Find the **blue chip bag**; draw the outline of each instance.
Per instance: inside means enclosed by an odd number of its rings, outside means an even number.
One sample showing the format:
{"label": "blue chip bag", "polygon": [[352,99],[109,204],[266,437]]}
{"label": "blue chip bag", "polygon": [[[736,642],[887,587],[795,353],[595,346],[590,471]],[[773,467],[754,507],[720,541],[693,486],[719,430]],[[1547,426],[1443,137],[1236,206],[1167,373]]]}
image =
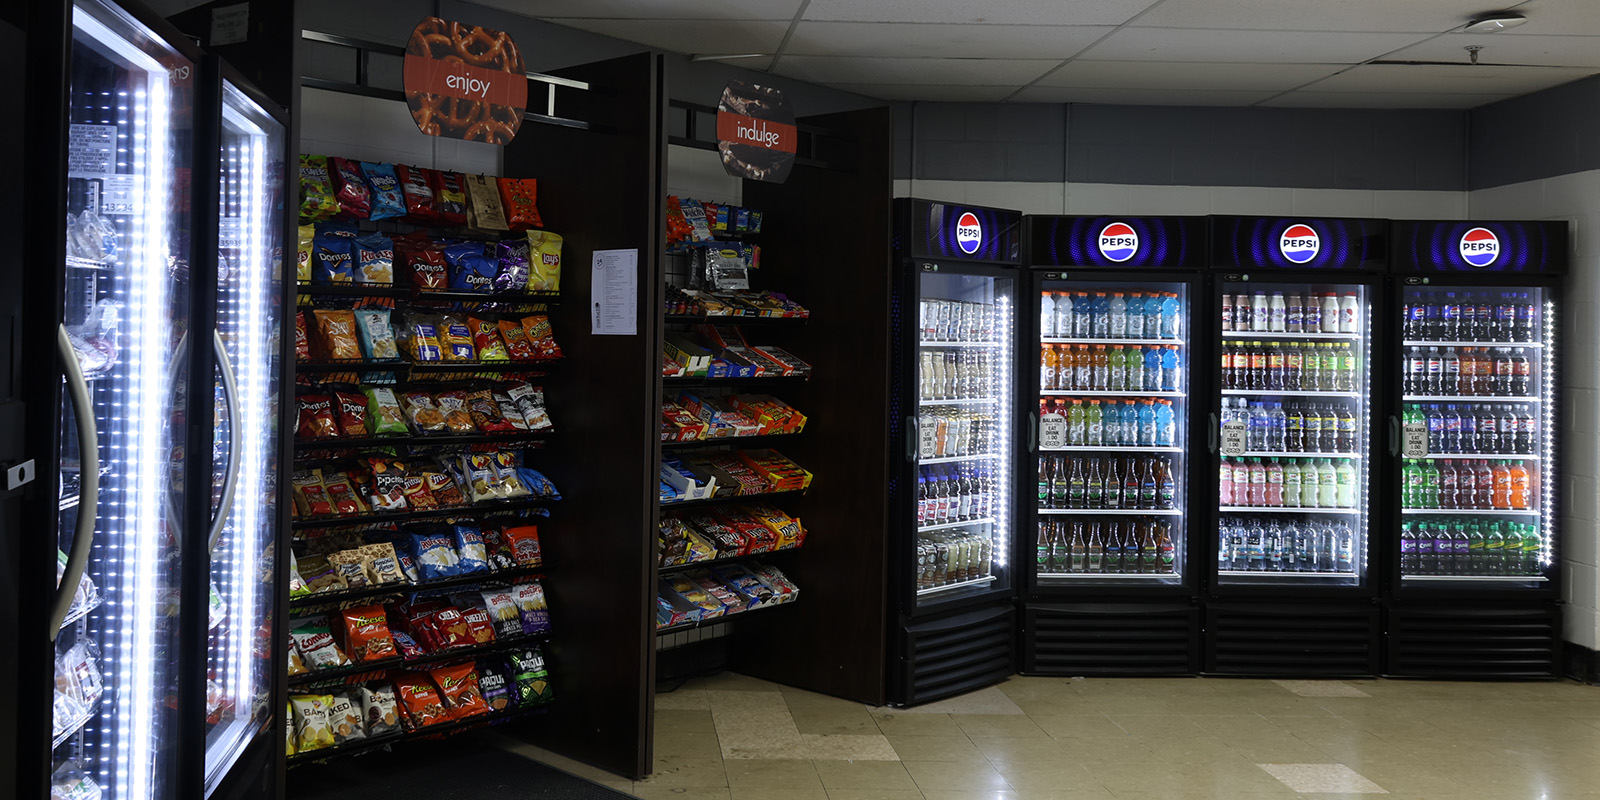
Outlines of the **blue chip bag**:
{"label": "blue chip bag", "polygon": [[367,162],[363,161],[359,163],[364,178],[370,189],[372,203],[369,219],[378,220],[405,216],[406,212],[402,187],[392,164]]}
{"label": "blue chip bag", "polygon": [[463,574],[452,536],[442,530],[411,534],[413,558],[422,581],[445,579]]}
{"label": "blue chip bag", "polygon": [[[523,486],[527,488],[533,496],[560,500],[560,494],[552,482],[538,471],[524,467],[514,469]],[[663,487],[672,488],[663,483]]]}
{"label": "blue chip bag", "polygon": [[355,230],[344,226],[328,225],[318,225],[313,238],[314,264],[314,282],[324,284],[349,284],[355,282],[354,244]]}
{"label": "blue chip bag", "polygon": [[469,574],[489,571],[487,548],[477,525],[465,523],[452,524],[459,561],[458,566],[460,574]]}
{"label": "blue chip bag", "polygon": [[478,292],[487,293],[491,292],[499,270],[498,259],[485,255],[485,247],[481,242],[465,241],[450,245],[445,248],[445,255],[449,268],[450,288],[457,291]]}
{"label": "blue chip bag", "polygon": [[357,237],[354,241],[355,264],[356,268],[355,279],[357,283],[368,284],[392,285],[394,281],[394,244],[390,238],[381,233],[373,233]]}

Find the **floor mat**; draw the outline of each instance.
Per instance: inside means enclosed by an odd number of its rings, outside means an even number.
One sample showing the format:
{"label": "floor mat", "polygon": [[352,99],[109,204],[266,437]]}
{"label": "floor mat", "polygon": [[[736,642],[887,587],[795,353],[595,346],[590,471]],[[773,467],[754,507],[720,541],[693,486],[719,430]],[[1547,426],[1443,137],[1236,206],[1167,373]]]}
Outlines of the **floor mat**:
{"label": "floor mat", "polygon": [[377,752],[321,764],[311,764],[288,771],[286,796],[291,800],[630,800],[630,796],[493,746],[468,740],[437,743],[410,742],[397,745],[392,752]]}

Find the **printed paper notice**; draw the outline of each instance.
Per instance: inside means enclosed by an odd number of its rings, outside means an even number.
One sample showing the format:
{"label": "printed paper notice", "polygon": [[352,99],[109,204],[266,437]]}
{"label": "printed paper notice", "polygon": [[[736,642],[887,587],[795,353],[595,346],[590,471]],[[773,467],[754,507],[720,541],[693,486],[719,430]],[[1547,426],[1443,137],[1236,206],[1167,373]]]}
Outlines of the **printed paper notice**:
{"label": "printed paper notice", "polygon": [[637,272],[639,251],[635,249],[594,251],[591,278],[592,309],[592,333],[596,335],[637,335]]}

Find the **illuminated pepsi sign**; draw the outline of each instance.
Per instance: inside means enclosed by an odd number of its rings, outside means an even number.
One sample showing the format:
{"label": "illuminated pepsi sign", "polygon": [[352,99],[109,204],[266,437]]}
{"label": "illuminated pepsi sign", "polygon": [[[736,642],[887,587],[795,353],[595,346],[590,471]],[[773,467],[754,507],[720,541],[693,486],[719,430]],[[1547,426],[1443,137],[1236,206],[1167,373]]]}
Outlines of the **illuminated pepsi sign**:
{"label": "illuminated pepsi sign", "polygon": [[1016,264],[1020,261],[1022,213],[1017,211],[960,205],[924,200],[903,198],[896,200],[898,248],[911,257],[980,261]]}
{"label": "illuminated pepsi sign", "polygon": [[1564,273],[1568,267],[1568,223],[1545,221],[1493,222],[1456,221],[1395,221],[1392,225],[1392,264],[1398,272],[1501,273]]}
{"label": "illuminated pepsi sign", "polygon": [[1030,216],[1028,264],[1044,267],[1127,267],[1162,268],[1204,267],[1206,258],[1206,219],[1202,217],[1158,217],[1152,218],[1093,216]]}
{"label": "illuminated pepsi sign", "polygon": [[1382,269],[1388,256],[1388,223],[1380,220],[1217,216],[1211,218],[1212,267],[1231,270],[1289,269],[1315,270],[1347,270]]}

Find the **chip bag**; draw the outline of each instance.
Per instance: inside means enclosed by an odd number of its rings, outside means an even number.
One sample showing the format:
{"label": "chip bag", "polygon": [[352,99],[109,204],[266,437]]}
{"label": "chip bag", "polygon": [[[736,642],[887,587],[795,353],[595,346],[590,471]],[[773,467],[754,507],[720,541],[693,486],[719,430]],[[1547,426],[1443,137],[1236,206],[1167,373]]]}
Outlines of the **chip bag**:
{"label": "chip bag", "polygon": [[498,271],[493,282],[494,291],[501,293],[526,293],[529,276],[529,244],[522,240],[508,240],[499,242],[496,246],[498,261]]}
{"label": "chip bag", "polygon": [[303,363],[311,360],[311,355],[305,311],[297,311],[295,319],[295,339],[296,361]]}
{"label": "chip bag", "polygon": [[549,614],[542,586],[538,580],[515,584],[512,588],[513,599],[518,609],[524,633],[529,634],[541,633],[550,630]]}
{"label": "chip bag", "polygon": [[354,238],[355,266],[355,283],[388,286],[394,284],[394,244],[390,238],[380,233],[373,233]]}
{"label": "chip bag", "polygon": [[511,230],[516,231],[542,227],[542,222],[536,206],[537,194],[537,180],[530,178],[522,179],[502,178],[498,181],[500,195],[507,224]]}
{"label": "chip bag", "polygon": [[402,340],[412,361],[419,363],[437,362],[442,360],[442,352],[437,325],[425,318],[413,317],[408,319],[402,334]]}
{"label": "chip bag", "polygon": [[330,224],[318,225],[313,238],[314,282],[324,284],[352,284],[355,279],[353,252],[355,233],[353,229]]}
{"label": "chip bag", "polygon": [[400,705],[414,730],[448,721],[449,717],[440,697],[431,680],[425,675],[414,673],[405,673],[395,679],[395,688]]}
{"label": "chip bag", "polygon": [[336,744],[340,744],[366,738],[362,712],[356,702],[348,693],[340,692],[330,696],[328,719]]}
{"label": "chip bag", "polygon": [[325,358],[332,361],[357,361],[363,358],[357,334],[354,312],[347,309],[317,309],[313,311],[321,351]]}
{"label": "chip bag", "polygon": [[445,290],[448,286],[448,269],[443,242],[430,239],[419,232],[400,236],[394,238],[396,256],[409,270],[413,287],[421,291]]}
{"label": "chip bag", "polygon": [[420,225],[430,225],[436,223],[438,216],[432,188],[425,169],[404,165],[396,165],[394,169],[402,190],[406,215],[410,222]]}
{"label": "chip bag", "polygon": [[330,172],[330,166],[326,157],[302,154],[300,158],[300,182],[301,198],[300,215],[302,219],[313,222],[330,218],[338,214],[340,210],[338,201],[335,197]]}
{"label": "chip bag", "polygon": [[519,706],[534,706],[550,702],[552,695],[542,648],[535,646],[530,648],[512,652],[508,660],[511,668],[517,702]]}
{"label": "chip bag", "polygon": [[297,265],[296,281],[301,284],[308,284],[312,282],[315,233],[315,227],[311,225],[299,225],[298,230]]}
{"label": "chip bag", "polygon": [[371,191],[357,162],[338,157],[330,157],[329,161],[335,196],[340,208],[340,217],[361,220],[370,218],[372,208]]}
{"label": "chip bag", "polygon": [[294,713],[297,752],[304,753],[334,746],[335,740],[328,718],[328,710],[332,703],[331,695],[298,695],[290,697],[289,701]]}
{"label": "chip bag", "polygon": [[523,634],[521,616],[510,589],[489,589],[481,592],[482,601],[490,622],[500,637],[519,636]]}
{"label": "chip bag", "polygon": [[337,438],[340,434],[339,427],[333,412],[333,399],[330,395],[318,394],[301,394],[296,398],[299,409],[297,437],[303,439]]}
{"label": "chip bag", "polygon": [[450,390],[438,394],[435,399],[443,415],[446,429],[452,433],[464,434],[477,432],[469,406],[467,392],[459,390]]}
{"label": "chip bag", "polygon": [[433,186],[436,206],[438,211],[440,224],[448,226],[465,226],[468,221],[466,192],[462,175],[456,172],[432,171],[429,176],[435,179]]}
{"label": "chip bag", "polygon": [[477,358],[481,361],[509,361],[509,355],[502,339],[496,322],[468,316],[466,323],[471,335]]}
{"label": "chip bag", "polygon": [[514,705],[511,677],[503,660],[499,658],[489,658],[478,661],[479,688],[485,702],[492,712],[498,713],[506,710]]}
{"label": "chip bag", "polygon": [[474,241],[465,241],[449,245],[443,250],[449,269],[450,288],[457,291],[489,293],[492,289],[499,269],[498,260],[485,254],[485,247],[483,243]]}
{"label": "chip bag", "polygon": [[367,405],[366,398],[360,395],[335,390],[333,395],[334,401],[337,405],[337,419],[341,435],[348,437],[365,437],[370,433],[366,415]]}
{"label": "chip bag", "polygon": [[365,722],[366,730],[369,736],[376,737],[398,732],[401,728],[394,691],[387,685],[357,687],[356,693]]}
{"label": "chip bag", "polygon": [[553,332],[548,317],[544,315],[532,315],[522,319],[522,324],[527,333],[528,340],[535,352],[538,359],[558,359],[562,357],[561,349],[556,343],[553,337]]}
{"label": "chip bag", "polygon": [[358,162],[370,190],[371,206],[368,218],[373,220],[390,219],[405,216],[406,208],[401,187],[393,166],[388,163]]}
{"label": "chip bag", "polygon": [[542,567],[542,554],[537,527],[533,525],[506,526],[502,531],[502,535],[510,546],[514,560],[519,565],[525,567]]}
{"label": "chip bag", "polygon": [[326,516],[333,513],[333,508],[327,497],[326,491],[323,485],[321,472],[318,468],[294,474],[291,480],[294,499],[299,515],[306,517]]}
{"label": "chip bag", "polygon": [[385,608],[381,605],[369,605],[353,608],[345,608],[340,613],[344,622],[347,648],[353,661],[359,663],[375,661],[397,657],[398,653],[389,628]]}
{"label": "chip bag", "polygon": [[371,360],[397,360],[399,356],[398,348],[390,322],[392,312],[386,308],[364,308],[353,311],[362,348]]}
{"label": "chip bag", "polygon": [[466,398],[472,421],[478,430],[487,433],[503,433],[512,432],[516,430],[501,412],[500,407],[493,398],[493,393],[488,389],[480,389],[467,393]]}
{"label": "chip bag", "polygon": [[497,325],[505,343],[507,354],[511,360],[522,361],[534,360],[539,356],[528,339],[526,331],[520,323],[507,320],[500,320]]}
{"label": "chip bag", "polygon": [[438,328],[445,361],[470,361],[478,359],[473,340],[473,331],[466,319],[458,315],[448,314],[439,318]]}
{"label": "chip bag", "polygon": [[560,291],[561,255],[563,239],[562,235],[540,230],[529,230],[526,235],[530,246],[530,277],[527,289],[531,291]]}
{"label": "chip bag", "polygon": [[367,403],[367,411],[372,424],[372,433],[376,435],[403,434],[408,432],[403,412],[391,388],[384,386],[368,386],[362,387]]}
{"label": "chip bag", "polygon": [[291,640],[302,656],[307,666],[314,671],[348,666],[350,662],[334,640],[328,618],[324,615],[317,614],[291,622],[290,636]]}
{"label": "chip bag", "polygon": [[475,663],[469,663],[435,668],[429,672],[435,683],[439,688],[444,704],[451,719],[462,719],[486,713],[490,711],[481,694]]}

